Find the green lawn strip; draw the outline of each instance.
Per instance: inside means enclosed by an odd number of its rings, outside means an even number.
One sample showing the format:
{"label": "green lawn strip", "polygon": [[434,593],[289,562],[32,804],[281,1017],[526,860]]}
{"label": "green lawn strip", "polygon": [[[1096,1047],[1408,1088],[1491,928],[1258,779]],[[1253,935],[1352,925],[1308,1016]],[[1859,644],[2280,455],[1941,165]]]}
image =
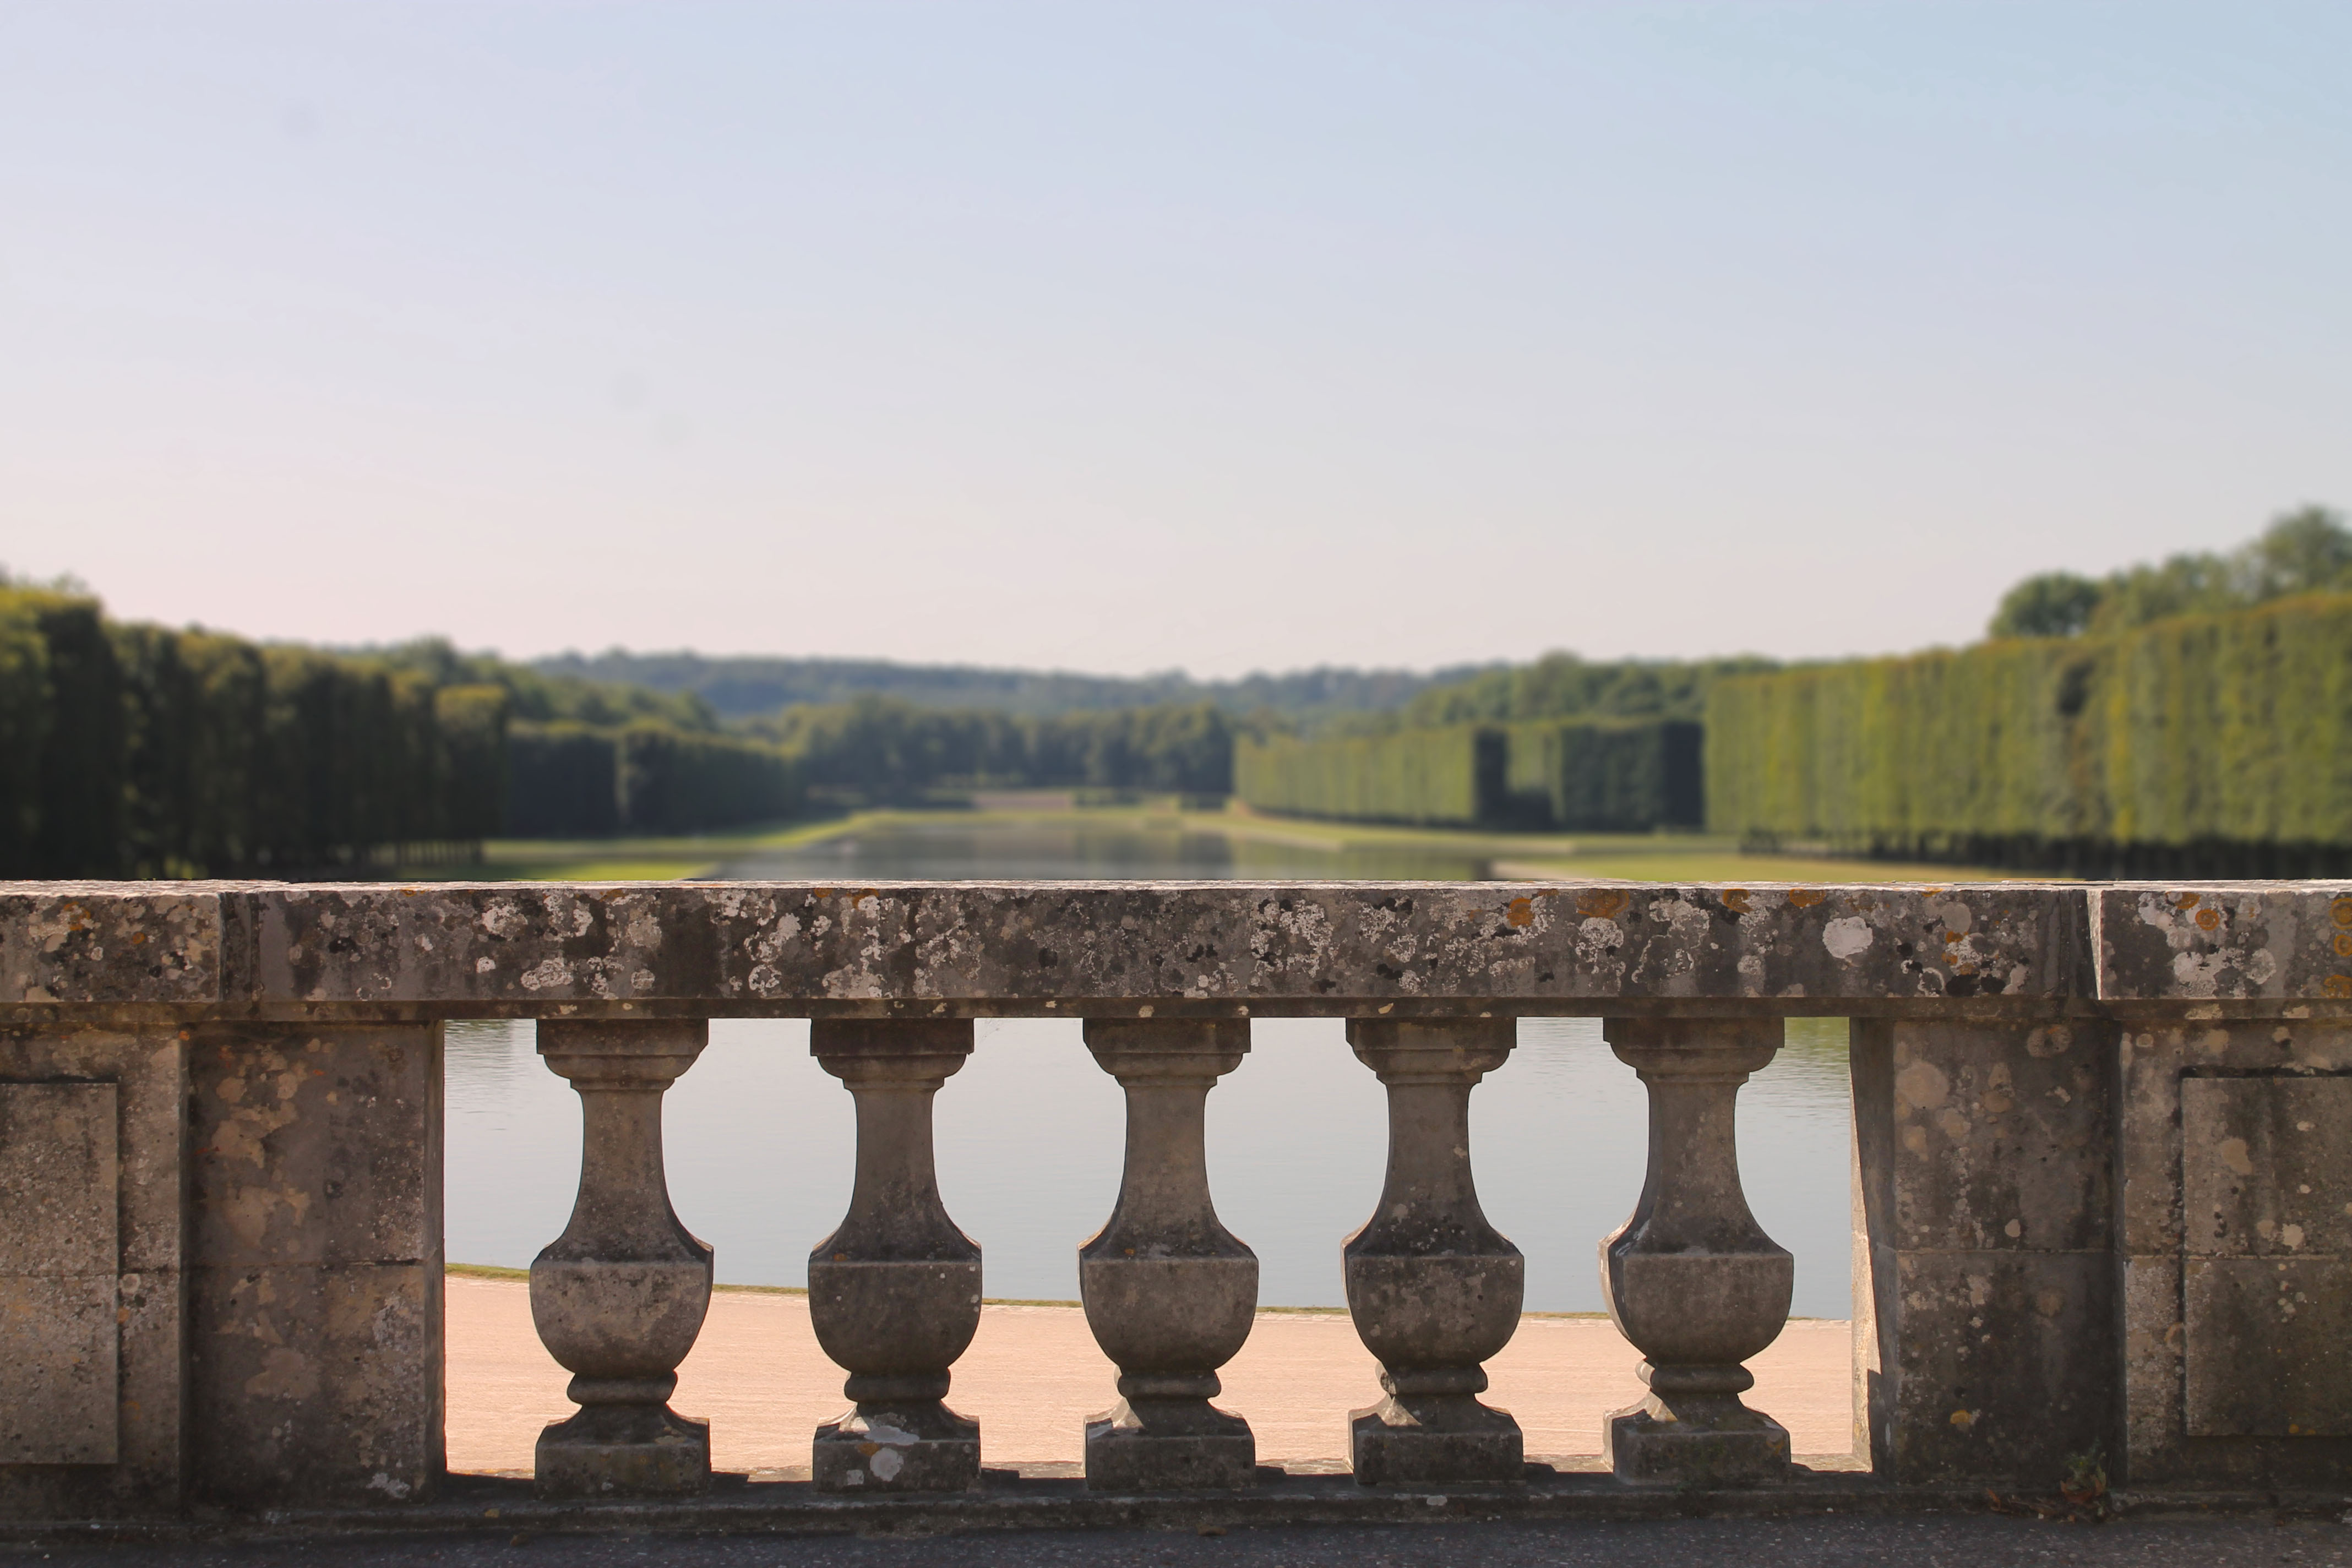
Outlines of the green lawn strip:
{"label": "green lawn strip", "polygon": [[1759,882],[1795,882],[1822,884],[1923,883],[1944,886],[1959,882],[2017,880],[2043,881],[2053,879],[1975,868],[1733,853],[1726,854],[1603,854],[1560,858],[1497,859],[1493,865],[1496,877],[1513,880],[1570,880],[1597,878],[1644,882],[1727,884]]}
{"label": "green lawn strip", "polygon": [[596,882],[688,880],[709,874],[722,863],[713,859],[611,858],[584,861],[554,861],[541,863],[520,863],[502,868],[498,880],[541,882]]}
{"label": "green lawn strip", "polygon": [[1571,880],[1594,878],[1654,882],[1718,883],[1769,882],[1850,883],[2063,879],[1983,868],[1744,852],[1730,837],[1698,834],[1526,834],[1265,816],[1245,810],[1180,811],[1171,800],[1116,806],[981,811],[883,808],[818,821],[702,836],[583,840],[499,840],[485,846],[485,864],[469,868],[435,868],[405,873],[415,879],[582,881],[670,880],[706,876],[728,861],[752,853],[800,847],[864,832],[909,826],[1112,827],[1141,832],[1193,833],[1341,855],[1353,851],[1414,851],[1484,860],[1501,879]]}

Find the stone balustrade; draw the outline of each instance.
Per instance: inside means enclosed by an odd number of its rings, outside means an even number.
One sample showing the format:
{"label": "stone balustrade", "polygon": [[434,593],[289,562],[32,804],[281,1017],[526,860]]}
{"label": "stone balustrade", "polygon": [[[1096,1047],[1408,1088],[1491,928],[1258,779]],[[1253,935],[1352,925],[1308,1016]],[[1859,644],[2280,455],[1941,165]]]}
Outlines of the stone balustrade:
{"label": "stone balustrade", "polygon": [[[2339,1491],[2352,1475],[2352,889],[2319,884],[1753,888],[1510,884],[265,885],[184,883],[0,886],[0,1521],[79,1521],[369,1509],[428,1521],[485,1486],[446,1473],[441,1442],[441,1025],[457,1017],[533,1017],[544,1062],[580,1093],[584,1140],[575,1210],[530,1269],[531,1310],[579,1409],[541,1436],[531,1488],[549,1508],[802,1509],[919,1509],[947,1499],[1027,1498],[1025,1519],[1137,1518],[1147,1499],[1307,1498],[1297,1517],[1349,1518],[1348,1499],[1469,1496],[1484,1506],[1611,1507],[1610,1498],[2039,1495],[2095,1461],[2121,1487],[2168,1498]],[[808,1481],[718,1485],[706,1429],[667,1405],[710,1298],[714,1258],[671,1210],[662,1167],[661,1096],[698,1058],[712,1017],[807,1016],[814,1056],[847,1089],[858,1142],[849,1210],[809,1255],[809,1310],[820,1344],[845,1373],[844,1413],[811,1434]],[[983,1471],[988,1435],[948,1401],[981,1316],[983,1252],[954,1222],[932,1163],[931,1106],[973,1048],[973,1018],[1070,1016],[1126,1098],[1126,1163],[1107,1221],[1076,1258],[1086,1318],[1118,1376],[1084,1435],[1082,1483]],[[1349,1313],[1381,1371],[1377,1398],[1332,1418],[1352,1474],[1320,1491],[1260,1466],[1246,1411],[1213,1404],[1256,1308],[1258,1258],[1217,1220],[1202,1131],[1213,1089],[1246,1063],[1255,1017],[1335,1017],[1389,1098],[1386,1174],[1341,1253]],[[1479,1398],[1520,1317],[1525,1262],[1480,1210],[1468,1128],[1471,1096],[1510,1058],[1518,1017],[1589,1015],[1650,1096],[1648,1172],[1634,1213],[1598,1247],[1610,1315],[1640,1354],[1647,1397],[1606,1420],[1598,1467],[1531,1458],[1512,1415]],[[1801,1016],[1851,1019],[1855,1242],[1853,1455],[1795,1456],[1746,1368],[1786,1321],[1793,1265],[1748,1211],[1734,1127],[1738,1090]]]}

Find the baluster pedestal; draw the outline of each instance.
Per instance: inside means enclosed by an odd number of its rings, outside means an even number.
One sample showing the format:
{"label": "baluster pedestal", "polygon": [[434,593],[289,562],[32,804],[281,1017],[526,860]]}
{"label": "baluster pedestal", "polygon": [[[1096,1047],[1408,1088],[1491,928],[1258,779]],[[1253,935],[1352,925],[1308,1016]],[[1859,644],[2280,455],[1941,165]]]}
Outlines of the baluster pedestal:
{"label": "baluster pedestal", "polygon": [[933,1096],[972,1051],[973,1027],[970,1020],[879,1021],[817,1020],[811,1025],[812,1053],[856,1098],[857,1138],[854,1191],[843,1224],[813,1249],[808,1267],[810,1312],[819,1344],[849,1375],[844,1388],[855,1409],[816,1429],[812,1477],[821,1491],[951,1491],[978,1487],[981,1459],[979,1426],[945,1406],[952,1363],[968,1348],[979,1323],[982,1290],[981,1249],[949,1218],[937,1190],[932,1132]]}
{"label": "baluster pedestal", "polygon": [[1632,1218],[1600,1244],[1602,1280],[1612,1321],[1646,1358],[1638,1370],[1649,1397],[1606,1418],[1602,1439],[1618,1479],[1633,1483],[1711,1486],[1751,1484],[1783,1477],[1790,1463],[1790,1436],[1780,1424],[1739,1400],[1755,1380],[1742,1363],[1772,1343],[1786,1323],[1793,1286],[1793,1258],[1764,1233],[1748,1208],[1739,1179],[1733,1116],[1738,1089],[1777,1053],[1784,1030],[1780,1020],[1611,1020],[1604,1034],[1617,1055],[1641,1075],[1650,1097],[1649,1151],[1644,1188]]}
{"label": "baluster pedestal", "polygon": [[582,1173],[574,1209],[563,1235],[541,1253],[530,1268],[530,1300],[537,1331],[555,1360],[573,1373],[568,1393],[581,1410],[543,1431],[535,1447],[535,1488],[543,1498],[698,1494],[710,1484],[708,1425],[680,1417],[668,1405],[678,1365],[698,1337],[711,1291],[713,1253],[678,1221],[667,1193],[661,1135],[661,1095],[692,1065],[707,1042],[707,1023],[682,1020],[608,1023],[541,1021],[537,1048],[550,1068],[573,1083],[584,1108]]}
{"label": "baluster pedestal", "polygon": [[1350,1019],[1347,1034],[1358,1058],[1379,1075],[1388,1090],[1390,1137],[1385,1183],[1375,1216],[1344,1243],[1347,1302],[1360,1339],[1382,1364],[1383,1401],[1350,1415],[1354,1476],[1363,1485],[1522,1480],[1524,1439],[1513,1416],[1475,1398],[1489,1386],[1482,1363],[1503,1349],[1516,1330],[1524,1296],[1524,1261],[1518,1250],[1488,1224],[1476,1199],[1469,1154],[1467,1098],[1482,1076],[1504,1063],[1514,1045],[1516,1022],[1508,1019],[1418,1022]]}
{"label": "baluster pedestal", "polygon": [[1085,1426],[1085,1465],[1089,1488],[1115,1490],[1244,1487],[1255,1482],[1255,1446],[1247,1421],[1208,1403],[1222,1388],[1216,1371],[1241,1349],[1252,1327],[1259,1277],[1255,1254],[1220,1225],[1212,1204],[1205,1167],[1204,1111],[1208,1091],[1249,1049],[1246,1021],[1181,1020],[1087,1020],[1085,1039],[1100,1066],[1119,1079],[1127,1102],[1126,1157],[1120,1191],[1111,1219],[1080,1251],[1080,1285],[1088,1323],[1104,1352],[1118,1366],[1118,1405]]}

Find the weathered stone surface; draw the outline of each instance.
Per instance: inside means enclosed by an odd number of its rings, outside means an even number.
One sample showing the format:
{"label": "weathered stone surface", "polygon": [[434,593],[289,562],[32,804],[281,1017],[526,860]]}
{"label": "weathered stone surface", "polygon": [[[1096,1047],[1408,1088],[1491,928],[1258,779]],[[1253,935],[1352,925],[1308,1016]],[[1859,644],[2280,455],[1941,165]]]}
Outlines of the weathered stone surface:
{"label": "weathered stone surface", "polygon": [[2189,1437],[2352,1436],[2352,1373],[2344,1352],[2352,1342],[2352,1260],[2342,1258],[2191,1258],[2184,1261],[2186,1432]]}
{"label": "weathered stone surface", "polygon": [[1216,1372],[1241,1350],[1253,1326],[1258,1279],[1256,1256],[1220,1224],[1211,1199],[1204,1143],[1206,1098],[1218,1079],[1239,1065],[1249,1047],[1246,1021],[1205,1019],[1088,1020],[1085,1038],[1098,1065],[1118,1079],[1127,1102],[1126,1150],[1119,1192],[1109,1221],[1078,1250],[1081,1295],[1089,1326],[1104,1352],[1119,1370],[1117,1405],[1086,1424],[1084,1455],[1088,1487],[1123,1491],[1244,1487],[1255,1481],[1255,1440],[1245,1419],[1209,1405],[1222,1386]]}
{"label": "weathered stone surface", "polygon": [[[2086,892],[2017,883],[1950,888],[1219,882],[1011,884],[356,885],[115,884],[104,889],[16,885],[3,996],[106,1004],[281,1007],[412,1004],[559,1014],[566,1007],[693,1000],[723,1011],[788,1011],[912,1004],[1040,1012],[1087,1002],[1247,1005],[1255,1011],[1351,1014],[1350,1001],[1386,1001],[1405,1011],[1451,997],[1561,1003],[1617,998],[2012,1005],[2025,999],[2091,994]],[[124,942],[170,960],[123,959]]]}
{"label": "weathered stone surface", "polygon": [[574,1207],[563,1234],[541,1251],[530,1270],[534,1324],[552,1357],[573,1374],[567,1394],[581,1409],[542,1431],[535,1448],[535,1489],[542,1498],[669,1496],[699,1493],[710,1486],[709,1425],[679,1416],[667,1404],[677,1384],[676,1370],[698,1340],[712,1290],[714,1250],[688,1231],[673,1209],[667,1186],[661,1118],[663,1095],[706,1047],[709,1025],[699,1019],[615,1022],[548,1021],[539,1026],[538,1049],[549,1068],[572,1082],[583,1105],[582,1168]]}
{"label": "weathered stone surface", "polygon": [[1903,1251],[2105,1251],[2112,1241],[2112,1028],[2099,1021],[2077,1019],[2014,1026],[1904,1021],[1861,1026],[1852,1069],[1859,1106],[1866,1106],[1865,1166],[1879,1187],[1875,1237]]}
{"label": "weathered stone surface", "polygon": [[209,1003],[220,998],[222,912],[214,884],[0,883],[0,1004]]}
{"label": "weathered stone surface", "polygon": [[2294,1016],[2313,1009],[2275,1003],[2271,1016],[2220,1018],[2193,1003],[2189,1018],[2126,1022],[2118,1039],[2118,1146],[2125,1477],[2132,1486],[2337,1486],[2352,1469],[2352,1436],[2343,1432],[2342,1333],[2327,1326],[2352,1283],[2340,1273],[2352,1236],[2343,1218],[2346,1090],[2352,1069],[2352,1025],[2340,1017]]}
{"label": "weathered stone surface", "polygon": [[952,1363],[967,1350],[979,1324],[982,1298],[981,1248],[953,1225],[938,1192],[932,1131],[932,1098],[972,1050],[973,1026],[962,1019],[887,1022],[819,1020],[811,1029],[811,1053],[856,1096],[856,1163],[850,1205],[843,1221],[809,1255],[808,1283],[812,1325],[822,1349],[849,1373],[844,1387],[855,1408],[816,1430],[811,1475],[820,1491],[960,1491],[980,1484],[980,1426],[945,1406]]}
{"label": "weathered stone surface", "polygon": [[2112,1001],[2292,1000],[2352,1001],[2352,885],[2321,883],[2264,883],[2259,884],[2116,885],[2093,894],[2101,996]]}
{"label": "weathered stone surface", "polygon": [[1863,1418],[1874,1464],[1907,1483],[2058,1474],[2070,1456],[2117,1447],[2112,1422],[2119,1369],[2113,1334],[2113,1031],[2095,1019],[2052,1020],[2039,1025],[1857,1021],[1851,1065],[1855,1121],[1857,1249],[1854,1289]]}
{"label": "weathered stone surface", "polygon": [[2182,1296],[2185,1333],[2186,1434],[2190,1436],[2352,1436],[2352,1363],[2343,1352],[2352,1339],[2352,1176],[2345,1154],[2352,1145],[2352,1077],[2273,1076],[2186,1079],[2181,1081],[2185,1237]]}
{"label": "weathered stone surface", "polygon": [[209,1026],[192,1031],[188,1048],[191,1135],[189,1422],[204,1439],[192,1452],[194,1486],[208,1500],[243,1508],[403,1500],[425,1497],[441,1472],[441,1039],[439,1025],[325,1026]]}
{"label": "weathered stone surface", "polygon": [[113,1083],[0,1083],[0,1210],[10,1221],[0,1232],[0,1464],[113,1464],[117,1458],[117,1091]]}
{"label": "weathered stone surface", "polygon": [[[50,1199],[32,1204],[0,1196],[0,1289],[36,1312],[30,1319],[0,1307],[0,1426],[33,1414],[9,1379],[71,1339],[109,1365],[91,1379],[107,1382],[105,1415],[89,1410],[86,1437],[102,1428],[113,1452],[105,1462],[0,1463],[0,1519],[54,1519],[169,1513],[178,1507],[182,1479],[183,1285],[180,1268],[184,1125],[184,1046],[174,1030],[141,1035],[67,1027],[0,1033],[0,1098],[26,1089],[80,1102],[80,1115],[61,1105],[105,1168],[86,1168],[61,1184],[36,1171],[33,1185],[48,1188]],[[44,1141],[54,1150],[57,1127],[52,1120]],[[14,1134],[0,1134],[0,1145],[16,1146]],[[110,1112],[90,1102],[110,1098]]]}
{"label": "weathered stone surface", "polygon": [[189,1394],[194,1435],[190,1461],[195,1495],[210,1504],[243,1510],[416,1500],[426,1497],[442,1472],[442,1266],[437,1257],[429,1263],[300,1265],[201,1269],[192,1285]]}
{"label": "weathered stone surface", "polygon": [[1349,1040],[1358,1058],[1379,1075],[1388,1094],[1389,1147],[1383,1186],[1373,1216],[1343,1244],[1343,1274],[1349,1312],[1360,1337],[1381,1364],[1381,1401],[1349,1413],[1353,1474],[1365,1486],[1517,1481],[1523,1474],[1524,1437],[1513,1416],[1475,1398],[1490,1384],[1483,1364],[1505,1347],[1517,1329],[1524,1294],[1525,1258],[1486,1218],[1476,1194],[1470,1152],[1468,1102],[1477,1082],[1504,1063],[1517,1040],[1514,1019],[1415,1021],[1357,1018],[1349,1021]]}
{"label": "weathered stone surface", "polygon": [[1916,1485],[1974,1481],[2054,1489],[2072,1458],[2095,1452],[2113,1456],[2117,1359],[2114,1338],[2114,1260],[2088,1253],[2004,1252],[1908,1252],[1874,1247],[1872,1279],[1882,1288],[1877,1305],[1879,1369],[1869,1389],[1873,1461],[1897,1479]]}
{"label": "weathered stone surface", "polygon": [[1650,1395],[1604,1419],[1603,1447],[1619,1479],[1634,1484],[1743,1485],[1784,1479],[1790,1458],[1789,1433],[1738,1397],[1755,1384],[1743,1363],[1770,1345],[1785,1325],[1793,1286],[1793,1258],[1765,1234],[1748,1208],[1739,1177],[1735,1132],[1736,1091],[1780,1047],[1784,1026],[1780,1020],[1689,1021],[1612,1018],[1604,1032],[1615,1054],[1639,1072],[1650,1094],[1649,1135],[1645,1183],[1632,1217],[1600,1244],[1601,1274],[1612,1320],[1645,1358],[1637,1371]]}
{"label": "weathered stone surface", "polygon": [[[503,1013],[572,1026],[813,1015],[823,1058],[859,1096],[861,1200],[811,1266],[820,1331],[849,1367],[853,1411],[819,1435],[819,1486],[887,1491],[967,1487],[979,1473],[978,1431],[942,1403],[979,1297],[979,1250],[947,1220],[929,1165],[929,1097],[969,1045],[969,1017],[1023,1014],[1207,1027],[1258,1016],[1349,1016],[1367,1028],[1507,1026],[1516,1015],[1598,1013],[1622,1028],[1744,1030],[1804,1012],[1856,1018],[1857,1384],[1873,1457],[1894,1479],[2040,1489],[2094,1451],[2131,1487],[2339,1487],[2352,1469],[2352,1383],[2338,1373],[2352,1322],[2352,1184],[2341,1163],[2352,1113],[2352,889],[2322,883],[2098,888],[1672,888],[1582,884],[1083,884],[546,886],[13,885],[0,894],[0,1093],[76,1100],[50,1143],[96,1150],[94,1093],[112,1092],[120,1170],[108,1238],[93,1185],[51,1215],[49,1191],[0,1208],[0,1516],[91,1519],[198,1507],[288,1508],[422,1497],[439,1472],[439,1017]],[[1713,1236],[1624,1257],[1620,1305],[1654,1363],[1651,1401],[1610,1432],[1621,1475],[1722,1481],[1777,1464],[1769,1418],[1716,1422],[1717,1444],[1675,1401],[1738,1399],[1688,1349],[1711,1319],[1690,1268],[1731,1260],[1757,1278],[1715,1295],[1751,1306],[1769,1295],[1770,1257]],[[1511,1433],[1383,1415],[1419,1398],[1474,1400],[1475,1364],[1399,1356],[1385,1405],[1358,1414],[1358,1465],[1374,1479],[1499,1475]],[[1238,1474],[1234,1432],[1197,1432],[1187,1474]],[[656,1490],[699,1436],[682,1424],[640,1451]],[[1172,1143],[1152,1154],[1145,1185],[1181,1186]],[[609,1478],[621,1458],[585,1442],[563,1456]],[[1411,1248],[1391,1248],[1391,1295],[1411,1298]],[[95,1389],[112,1377],[113,1462],[96,1462],[109,1422]],[[28,1442],[81,1463],[6,1462]]]}
{"label": "weathered stone surface", "polygon": [[209,1025],[190,1035],[190,1086],[194,1138],[191,1242],[199,1258],[213,1267],[421,1260],[437,1250],[440,1226],[440,1038],[438,1026],[344,1025],[289,1027]]}

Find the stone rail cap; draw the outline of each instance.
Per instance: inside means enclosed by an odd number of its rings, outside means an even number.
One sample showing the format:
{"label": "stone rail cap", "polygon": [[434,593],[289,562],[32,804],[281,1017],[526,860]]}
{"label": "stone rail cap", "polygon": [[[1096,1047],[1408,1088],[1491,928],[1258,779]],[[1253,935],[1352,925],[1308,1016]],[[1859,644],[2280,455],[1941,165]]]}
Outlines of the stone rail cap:
{"label": "stone rail cap", "polygon": [[2094,889],[2092,910],[2101,998],[2114,1002],[2352,1001],[2352,882],[2106,884]]}
{"label": "stone rail cap", "polygon": [[1784,1011],[1826,1012],[1863,1003],[2044,1005],[2093,994],[2086,887],[2024,883],[1937,886],[1661,885],[1612,882],[1213,882],[430,884],[0,883],[0,1002],[16,1005],[247,1008],[343,1006],[559,1015],[616,1005],[698,1005],[719,1015],[857,1010],[1082,1014],[1093,1004],[1283,1015],[1345,1011],[1349,1002],[1395,1005],[1400,1015],[1450,1001],[1574,1005],[1614,1000],[1777,1001]]}

